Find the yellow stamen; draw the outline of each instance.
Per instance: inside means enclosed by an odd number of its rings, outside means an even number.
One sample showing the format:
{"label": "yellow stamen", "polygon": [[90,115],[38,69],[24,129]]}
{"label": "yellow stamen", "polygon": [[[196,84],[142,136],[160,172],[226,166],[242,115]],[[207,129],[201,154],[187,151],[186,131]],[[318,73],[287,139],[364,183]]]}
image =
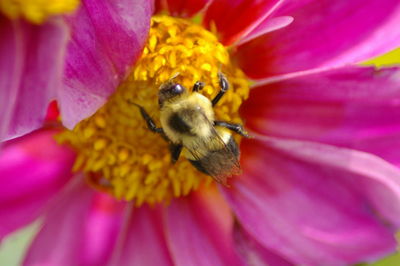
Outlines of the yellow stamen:
{"label": "yellow stamen", "polygon": [[40,24],[46,21],[48,17],[55,15],[67,14],[73,12],[78,6],[80,2],[79,0],[0,0],[0,12],[7,16],[8,18],[13,19],[23,18],[35,24]]}
{"label": "yellow stamen", "polygon": [[175,81],[190,89],[196,81],[202,81],[207,85],[201,92],[210,99],[219,92],[218,71],[224,73],[228,79],[231,87],[221,100],[215,109],[217,119],[241,123],[238,110],[243,100],[248,96],[249,86],[244,74],[231,62],[229,53],[224,46],[219,43],[215,36],[201,27],[186,20],[163,16],[153,17],[148,40],[141,57],[127,79],[120,85],[115,94],[111,96],[108,102],[91,117],[81,122],[71,131],[66,131],[58,137],[61,142],[70,144],[77,150],[78,156],[74,167],[74,171],[83,171],[87,176],[91,184],[110,193],[119,199],[134,200],[138,206],[144,203],[152,204],[187,195],[204,184],[212,183],[210,178],[200,173],[184,158],[180,158],[176,164],[172,165],[167,143],[160,135],[150,132],[137,107],[129,102],[133,102],[142,105],[160,126],[157,94],[160,85],[175,76]]}

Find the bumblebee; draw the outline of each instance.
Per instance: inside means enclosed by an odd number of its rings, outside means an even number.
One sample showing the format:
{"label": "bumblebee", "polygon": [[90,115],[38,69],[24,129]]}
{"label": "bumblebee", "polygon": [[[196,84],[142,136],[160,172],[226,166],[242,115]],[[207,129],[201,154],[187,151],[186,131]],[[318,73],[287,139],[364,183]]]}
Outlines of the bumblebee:
{"label": "bumblebee", "polygon": [[161,85],[158,95],[158,100],[160,111],[160,116],[161,128],[157,127],[154,121],[142,106],[134,103],[140,110],[142,116],[150,130],[161,135],[165,139],[169,142],[172,164],[177,161],[181,153],[190,161],[192,165],[200,171],[212,177],[219,183],[226,184],[227,178],[240,173],[239,157],[240,153],[238,146],[233,137],[231,131],[239,134],[245,137],[249,137],[241,125],[217,120],[215,118],[213,107],[218,103],[229,87],[226,77],[221,73],[218,74],[219,79],[220,91],[211,101],[206,97],[198,92],[204,88],[204,83],[197,81],[190,91],[178,83],[173,82],[173,79]]}

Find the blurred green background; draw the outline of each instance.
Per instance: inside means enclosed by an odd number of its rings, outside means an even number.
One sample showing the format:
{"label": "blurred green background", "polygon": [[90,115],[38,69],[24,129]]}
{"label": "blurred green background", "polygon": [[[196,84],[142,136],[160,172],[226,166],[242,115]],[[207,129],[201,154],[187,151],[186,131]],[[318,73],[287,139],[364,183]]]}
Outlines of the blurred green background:
{"label": "blurred green background", "polygon": [[[40,226],[40,221],[38,221],[33,223],[33,224],[14,233],[2,242],[0,246],[0,266],[17,266],[21,264],[21,261],[27,249],[35,234],[38,230]],[[362,65],[375,65],[379,67],[384,66],[400,65],[400,48],[389,53],[379,57],[366,62]],[[400,252],[373,264],[360,264],[362,265],[385,266],[400,266]]]}

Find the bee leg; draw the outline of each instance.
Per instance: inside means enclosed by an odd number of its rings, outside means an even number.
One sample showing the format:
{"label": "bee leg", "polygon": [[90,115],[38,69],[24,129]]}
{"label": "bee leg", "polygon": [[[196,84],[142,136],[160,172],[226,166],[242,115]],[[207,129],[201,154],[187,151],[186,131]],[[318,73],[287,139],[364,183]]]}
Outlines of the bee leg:
{"label": "bee leg", "polygon": [[182,150],[183,146],[180,144],[170,144],[171,160],[172,163],[174,164],[178,159]]}
{"label": "bee leg", "polygon": [[193,92],[197,92],[203,89],[205,85],[203,82],[197,81],[193,86],[192,90]]}
{"label": "bee leg", "polygon": [[140,112],[143,118],[146,122],[147,123],[147,127],[153,132],[161,134],[164,134],[164,132],[162,128],[158,128],[155,123],[150,116],[143,107],[135,103],[131,102],[133,104],[137,106],[140,110]]}
{"label": "bee leg", "polygon": [[243,126],[239,124],[235,124],[223,121],[214,121],[214,125],[217,126],[225,127],[226,128],[233,131],[234,132],[241,135],[242,136],[248,138],[250,137],[246,131],[244,130]]}
{"label": "bee leg", "polygon": [[220,88],[221,88],[217,95],[212,99],[212,106],[215,106],[219,101],[225,93],[229,88],[229,84],[226,78],[222,73],[218,73],[219,81]]}

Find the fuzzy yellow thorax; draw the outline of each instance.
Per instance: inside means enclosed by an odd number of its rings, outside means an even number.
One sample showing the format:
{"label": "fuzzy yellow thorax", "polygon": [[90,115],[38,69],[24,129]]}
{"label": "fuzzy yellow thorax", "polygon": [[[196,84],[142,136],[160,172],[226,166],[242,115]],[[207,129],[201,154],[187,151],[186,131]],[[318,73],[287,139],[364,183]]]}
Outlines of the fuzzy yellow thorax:
{"label": "fuzzy yellow thorax", "polygon": [[79,5],[80,1],[78,0],[0,0],[0,12],[9,18],[14,19],[23,18],[34,24],[40,24],[46,21],[48,17],[56,15],[67,14],[72,12],[76,10]]}
{"label": "fuzzy yellow thorax", "polygon": [[73,170],[84,172],[91,184],[114,195],[117,199],[134,200],[137,206],[147,203],[151,204],[168,201],[174,197],[184,196],[204,185],[211,183],[212,179],[198,172],[185,158],[181,157],[176,164],[172,165],[167,142],[159,135],[149,131],[138,109],[131,102],[139,104],[145,108],[159,127],[159,109],[157,96],[160,85],[175,76],[175,81],[190,89],[197,80],[207,84],[201,93],[210,99],[219,92],[218,71],[223,72],[229,80],[230,88],[215,108],[216,118],[241,124],[238,110],[243,100],[247,98],[249,90],[249,84],[241,70],[232,63],[229,53],[213,34],[198,25],[186,20],[163,16],[154,16],[152,20],[148,39],[141,57],[126,80],[121,84],[105,105],[91,117],[81,122],[71,131],[66,131],[57,138],[63,143],[67,143],[76,149],[78,156]]}

